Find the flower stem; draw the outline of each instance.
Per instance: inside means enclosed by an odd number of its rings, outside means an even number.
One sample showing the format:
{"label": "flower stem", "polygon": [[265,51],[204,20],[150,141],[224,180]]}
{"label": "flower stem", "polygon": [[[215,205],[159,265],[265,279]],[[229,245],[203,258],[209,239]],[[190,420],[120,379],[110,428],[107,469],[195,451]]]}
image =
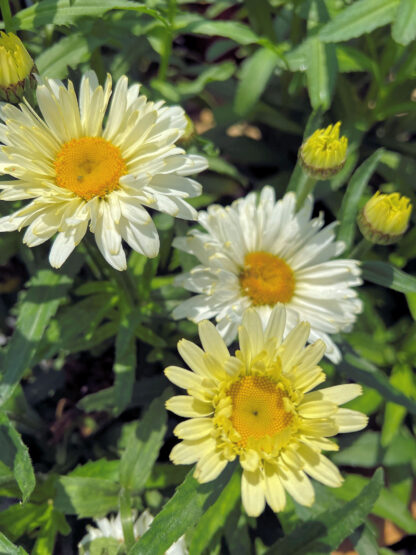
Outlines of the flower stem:
{"label": "flower stem", "polygon": [[127,551],[128,552],[135,542],[132,514],[131,503],[131,499],[130,492],[123,487],[120,492],[119,500],[119,504],[120,512],[123,534]]}
{"label": "flower stem", "polygon": [[370,250],[373,244],[368,240],[364,237],[354,248],[351,252],[350,257],[356,259],[362,259],[366,253]]}
{"label": "flower stem", "polygon": [[10,32],[12,29],[12,16],[9,3],[9,0],[0,0],[0,8],[6,32]]}
{"label": "flower stem", "polygon": [[298,190],[295,191],[297,196],[296,209],[297,213],[302,207],[307,197],[312,191],[314,187],[317,180],[314,178],[308,175],[306,179],[301,181]]}
{"label": "flower stem", "polygon": [[170,26],[166,31],[160,63],[158,73],[158,79],[162,81],[166,80],[172,48],[173,38],[174,38],[173,27],[174,19],[176,11],[176,0],[168,0],[168,18]]}

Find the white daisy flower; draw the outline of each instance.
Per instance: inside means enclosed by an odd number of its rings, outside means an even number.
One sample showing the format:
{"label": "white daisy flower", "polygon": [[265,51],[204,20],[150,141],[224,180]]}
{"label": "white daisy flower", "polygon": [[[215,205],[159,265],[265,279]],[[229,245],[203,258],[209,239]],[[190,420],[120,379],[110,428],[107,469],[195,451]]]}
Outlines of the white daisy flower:
{"label": "white daisy flower", "polygon": [[111,94],[111,78],[101,87],[94,72],[88,72],[82,78],[78,100],[71,80],[66,87],[61,81],[51,79],[41,80],[37,88],[37,99],[43,119],[27,104],[15,107],[7,103],[0,108],[0,143],[0,174],[8,174],[16,179],[0,182],[0,199],[9,201],[33,199],[15,213],[0,219],[0,231],[13,231],[28,226],[23,240],[30,247],[37,246],[57,234],[48,258],[53,267],[60,267],[84,236],[89,223],[99,249],[108,263],[118,270],[126,269],[126,259],[122,244],[122,238],[135,250],[149,257],[157,256],[159,249],[159,236],[146,206],[185,219],[196,219],[196,211],[183,199],[200,195],[201,185],[186,176],[198,173],[207,167],[204,157],[185,154],[184,150],[175,146],[175,142],[184,134],[187,123],[183,109],[178,106],[166,107],[162,101],[154,103],[139,93],[140,85],[129,86],[125,75],[117,82],[105,124],[104,119]]}
{"label": "white daisy flower", "polygon": [[[82,539],[78,545],[80,554],[85,555],[90,555],[89,547],[91,542],[99,538],[112,538],[116,540],[122,545],[124,541],[120,512],[116,515],[108,518],[103,518],[95,520],[97,527],[87,526],[88,533]],[[149,529],[154,518],[148,510],[145,510],[135,521],[133,526],[134,534],[136,541]],[[188,555],[188,549],[187,549],[184,535],[166,551],[166,555]]]}
{"label": "white daisy flower", "polygon": [[206,212],[199,212],[199,222],[206,232],[192,230],[187,237],[176,238],[173,246],[196,256],[201,263],[189,272],[178,276],[176,283],[197,294],[176,307],[173,314],[177,319],[186,317],[195,322],[215,318],[218,330],[228,345],[234,340],[244,312],[250,306],[255,306],[263,322],[267,322],[273,307],[279,302],[285,304],[287,315],[287,331],[294,328],[299,320],[308,321],[311,326],[310,341],[323,340],[327,347],[326,356],[335,363],[341,359],[340,352],[330,337],[333,333],[350,330],[362,306],[353,287],[361,284],[359,261],[335,258],[344,250],[344,244],[335,240],[335,222],[321,229],[324,225],[323,216],[311,219],[313,202],[310,196],[300,211],[295,213],[296,196],[290,192],[276,203],[273,188],[266,186],[261,192],[257,203],[257,195],[252,193],[224,208],[218,205],[211,205]]}

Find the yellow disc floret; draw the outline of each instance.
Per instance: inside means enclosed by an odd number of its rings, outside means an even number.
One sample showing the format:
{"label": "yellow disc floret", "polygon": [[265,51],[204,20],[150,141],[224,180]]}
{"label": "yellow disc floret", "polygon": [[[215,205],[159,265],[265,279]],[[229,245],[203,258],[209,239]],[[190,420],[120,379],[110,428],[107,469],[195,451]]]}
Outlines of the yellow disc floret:
{"label": "yellow disc floret", "polygon": [[365,205],[358,218],[358,223],[361,231],[368,240],[374,243],[387,245],[398,241],[406,231],[407,229],[412,209],[410,199],[397,193],[387,194],[382,194],[378,191]]}
{"label": "yellow disc floret", "polygon": [[8,33],[0,32],[0,98],[12,102],[18,102],[22,98],[25,87],[26,81],[31,85],[30,81],[33,81],[34,62],[21,41],[17,36],[12,33]]}
{"label": "yellow disc floret", "polygon": [[270,378],[259,376],[247,376],[232,384],[228,392],[232,400],[232,411],[231,422],[242,438],[241,443],[245,446],[249,438],[258,439],[268,436],[272,437],[286,428],[292,422],[292,413],[285,411],[284,400],[285,393]]}
{"label": "yellow disc floret", "polygon": [[120,149],[101,137],[83,137],[78,139],[74,139],[64,144],[56,157],[54,165],[56,173],[56,184],[63,188],[68,189],[87,201],[97,196],[102,197],[118,188],[120,177],[126,173],[126,165],[121,155]]}
{"label": "yellow disc floret", "polygon": [[294,293],[295,285],[294,273],[287,263],[282,259],[270,253],[260,251],[249,253],[245,256],[244,264],[244,268],[240,275],[240,283],[243,294],[251,298],[253,305],[273,305],[279,302],[286,303],[290,301]]}
{"label": "yellow disc floret", "polygon": [[348,139],[344,136],[339,137],[341,122],[338,122],[334,125],[330,125],[326,128],[316,130],[302,145],[299,151],[299,158],[302,165],[306,172],[316,179],[325,179],[334,175],[340,171],[344,165],[346,160],[346,154],[348,143]]}

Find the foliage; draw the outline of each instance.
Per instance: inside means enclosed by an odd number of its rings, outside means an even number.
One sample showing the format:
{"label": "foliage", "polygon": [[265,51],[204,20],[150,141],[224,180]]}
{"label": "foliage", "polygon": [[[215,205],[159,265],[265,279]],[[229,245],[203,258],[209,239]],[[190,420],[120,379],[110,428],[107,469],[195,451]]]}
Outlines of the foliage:
{"label": "foliage", "polygon": [[[360,555],[379,552],[370,513],[389,520],[412,536],[416,528],[408,508],[416,458],[414,431],[416,408],[415,356],[416,322],[416,231],[413,227],[397,246],[363,248],[356,224],[357,213],[376,189],[406,194],[415,206],[416,41],[416,8],[413,0],[266,0],[188,2],[184,0],[68,0],[12,1],[10,19],[2,1],[4,27],[19,33],[42,75],[79,82],[81,72],[92,67],[102,83],[107,72],[142,83],[144,92],[152,99],[182,104],[196,125],[184,148],[208,156],[210,169],[200,177],[204,193],[191,203],[200,210],[215,201],[225,204],[269,182],[281,196],[287,190],[301,191],[306,179],[296,160],[301,141],[317,128],[339,120],[349,140],[348,162],[338,175],[315,184],[316,209],[324,210],[326,221],[339,220],[338,238],[346,243],[346,255],[362,259],[364,309],[351,333],[339,335],[345,357],[340,365],[324,364],[330,385],[352,379],[363,385],[365,394],[348,405],[371,416],[368,431],[340,440],[341,451],[331,457],[342,469],[346,481],[337,491],[317,486],[317,502],[309,510],[291,502],[279,516],[267,511],[257,522],[241,512],[238,468],[230,467],[215,481],[201,486],[192,476],[192,469],[168,464],[174,419],[163,410],[169,384],[161,372],[166,365],[179,363],[175,345],[181,337],[194,338],[197,330],[192,322],[172,320],[171,311],[188,294],[173,283],[174,275],[195,265],[191,257],[171,247],[173,237],[185,234],[190,225],[163,214],[154,217],[161,239],[160,253],[154,260],[130,251],[127,271],[119,274],[104,263],[90,245],[81,244],[60,271],[45,266],[49,244],[30,249],[22,245],[19,232],[0,234],[0,338],[3,345],[0,352],[0,553],[45,555],[59,551],[64,543],[75,552],[88,520],[120,510],[129,554],[161,554],[184,533],[191,553],[238,553],[329,553],[348,537]],[[156,517],[150,530],[135,544],[131,526],[131,509],[140,511],[148,506]],[[8,213],[7,203],[0,203],[0,214]]]}

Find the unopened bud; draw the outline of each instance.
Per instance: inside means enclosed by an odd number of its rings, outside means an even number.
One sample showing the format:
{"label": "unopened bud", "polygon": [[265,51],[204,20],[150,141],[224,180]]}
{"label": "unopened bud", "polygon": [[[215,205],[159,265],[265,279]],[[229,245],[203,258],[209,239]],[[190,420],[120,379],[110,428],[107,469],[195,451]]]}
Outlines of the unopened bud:
{"label": "unopened bud", "polygon": [[35,86],[35,80],[34,75],[35,67],[34,62],[21,41],[17,36],[12,33],[5,33],[1,31],[0,34],[0,99],[13,103],[19,102],[28,91]]}
{"label": "unopened bud", "polygon": [[334,125],[330,125],[326,128],[317,130],[304,142],[299,150],[299,160],[304,170],[310,175],[316,179],[326,179],[335,175],[342,169],[345,163],[348,140],[345,136],[339,137],[341,122],[338,122]]}
{"label": "unopened bud", "polygon": [[366,204],[358,216],[357,221],[361,232],[365,238],[373,243],[385,245],[391,244],[397,242],[407,230],[412,207],[409,198],[402,196],[398,193],[386,194],[382,194],[378,191]]}

